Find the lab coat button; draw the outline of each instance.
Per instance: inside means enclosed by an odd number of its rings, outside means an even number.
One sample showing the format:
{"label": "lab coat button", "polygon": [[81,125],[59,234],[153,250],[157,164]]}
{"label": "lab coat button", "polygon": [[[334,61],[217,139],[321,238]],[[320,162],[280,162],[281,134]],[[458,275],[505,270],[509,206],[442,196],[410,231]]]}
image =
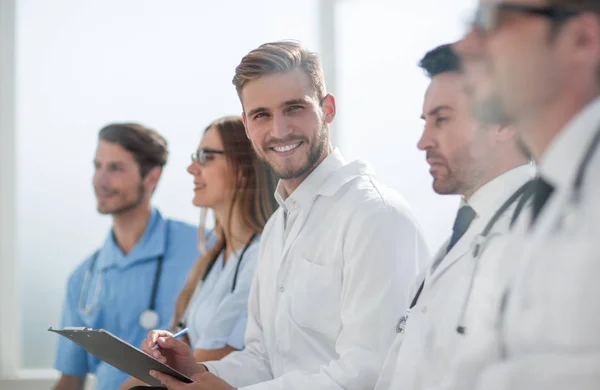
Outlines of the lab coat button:
{"label": "lab coat button", "polygon": [[280,287],[280,292],[284,293],[282,292],[284,292],[284,287]]}
{"label": "lab coat button", "polygon": [[427,311],[427,307],[425,306],[423,306],[421,310],[422,313],[426,313]]}

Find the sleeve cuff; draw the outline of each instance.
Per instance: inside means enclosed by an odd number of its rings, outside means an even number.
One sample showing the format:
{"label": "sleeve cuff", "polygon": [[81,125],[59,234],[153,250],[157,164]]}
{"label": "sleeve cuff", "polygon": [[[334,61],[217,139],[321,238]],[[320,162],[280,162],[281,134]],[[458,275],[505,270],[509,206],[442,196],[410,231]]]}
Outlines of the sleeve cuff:
{"label": "sleeve cuff", "polygon": [[223,341],[219,341],[213,340],[214,341],[204,340],[199,340],[193,345],[193,349],[199,349],[212,350],[219,349],[223,348],[227,346],[227,343]]}
{"label": "sleeve cuff", "polygon": [[197,363],[200,365],[204,365],[207,370],[212,374],[213,374],[218,377],[219,375],[217,370],[211,363],[207,362],[202,362],[204,363]]}

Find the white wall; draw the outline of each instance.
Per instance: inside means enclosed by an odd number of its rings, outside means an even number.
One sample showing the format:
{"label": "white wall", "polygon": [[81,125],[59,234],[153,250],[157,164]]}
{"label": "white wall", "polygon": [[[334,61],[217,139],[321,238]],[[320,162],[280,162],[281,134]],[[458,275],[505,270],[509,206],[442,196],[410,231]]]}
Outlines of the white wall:
{"label": "white wall", "polygon": [[18,347],[19,331],[19,324],[17,319],[18,303],[16,292],[14,253],[14,237],[15,215],[14,211],[15,189],[15,154],[14,109],[15,87],[14,81],[15,73],[15,44],[14,40],[15,4],[13,0],[0,0],[0,330],[0,377],[6,377],[17,369],[20,358],[20,351]]}
{"label": "white wall", "polygon": [[454,196],[438,196],[431,188],[432,181],[424,154],[415,147],[424,127],[421,119],[423,96],[429,82],[417,64],[426,52],[441,44],[450,43],[460,38],[464,31],[466,17],[475,4],[475,0],[423,0],[410,2],[391,0],[351,0],[338,2],[336,9],[336,23],[337,99],[339,111],[337,121],[336,134],[347,157],[366,159],[373,165],[380,179],[403,194],[413,209],[422,227],[431,251],[435,251],[449,235],[459,199]]}
{"label": "white wall", "polygon": [[102,244],[111,220],[97,215],[91,186],[92,164],[97,130],[109,121],[138,121],[155,128],[168,138],[171,156],[154,201],[166,215],[196,223],[199,213],[191,204],[192,182],[185,170],[205,125],[218,116],[242,112],[231,80],[236,65],[246,52],[264,42],[286,38],[299,38],[318,51],[316,1],[244,0],[199,1],[123,0],[84,1],[80,0],[20,0],[17,11],[17,201],[16,205],[17,237],[16,257],[18,266],[23,328],[23,366],[27,368],[47,368],[52,362],[55,339],[46,329],[50,326],[58,326],[66,277],[81,259]]}

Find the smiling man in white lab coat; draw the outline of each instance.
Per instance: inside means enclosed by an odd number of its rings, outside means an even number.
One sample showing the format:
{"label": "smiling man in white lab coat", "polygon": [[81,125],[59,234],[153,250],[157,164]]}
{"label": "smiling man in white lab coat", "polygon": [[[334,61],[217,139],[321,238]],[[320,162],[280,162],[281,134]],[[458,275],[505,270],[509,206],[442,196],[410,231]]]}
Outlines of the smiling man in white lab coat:
{"label": "smiling man in white lab coat", "polygon": [[[408,389],[422,389],[442,379],[451,363],[456,346],[468,329],[464,323],[466,305],[472,298],[473,278],[482,276],[475,270],[479,267],[489,267],[490,255],[504,244],[512,216],[533,175],[526,153],[520,146],[514,128],[501,124],[493,124],[502,120],[501,110],[491,100],[474,111],[482,113],[482,120],[477,120],[471,115],[461,60],[453,51],[450,45],[443,45],[427,53],[420,64],[431,79],[423,104],[424,132],[417,146],[426,153],[427,161],[430,165],[434,191],[441,194],[460,194],[462,199],[451,236],[441,248],[427,272],[418,279],[410,307],[410,312],[399,320],[398,335],[385,363],[376,387],[377,390]],[[489,238],[477,240],[482,244],[474,255],[474,240],[485,233]]]}
{"label": "smiling man in white lab coat", "polygon": [[504,106],[538,163],[539,177],[536,181],[532,207],[517,224],[503,258],[514,264],[514,277],[495,294],[504,296],[483,338],[469,342],[470,349],[463,352],[442,388],[500,390],[562,389],[587,390],[600,389],[600,206],[600,79],[600,2],[584,0],[513,0],[509,3],[482,0],[471,32],[464,40],[471,48],[488,57],[491,65],[490,83],[497,85]]}
{"label": "smiling man in white lab coat", "polygon": [[[250,296],[245,351],[231,353],[224,360],[197,365],[183,344],[162,332],[151,332],[143,345],[145,350],[192,377],[195,383],[189,387],[166,375],[151,373],[170,389],[222,389],[243,388],[248,390],[293,389],[303,390],[366,389],[373,387],[387,352],[394,338],[394,319],[407,300],[408,286],[417,275],[419,266],[428,263],[427,250],[420,232],[406,204],[399,195],[376,181],[369,166],[362,162],[346,162],[340,151],[331,147],[328,128],[336,113],[335,99],[326,90],[319,58],[298,43],[286,41],[262,45],[245,56],[236,70],[234,81],[243,106],[243,116],[247,133],[257,154],[281,180],[276,192],[280,207],[266,225],[262,237],[259,262]],[[162,349],[151,351],[157,341]]]}

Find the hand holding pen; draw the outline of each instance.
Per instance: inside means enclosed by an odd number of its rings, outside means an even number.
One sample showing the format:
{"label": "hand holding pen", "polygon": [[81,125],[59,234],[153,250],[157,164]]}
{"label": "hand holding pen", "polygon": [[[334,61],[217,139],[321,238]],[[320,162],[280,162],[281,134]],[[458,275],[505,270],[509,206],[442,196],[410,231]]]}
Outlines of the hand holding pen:
{"label": "hand holding pen", "polygon": [[176,338],[185,334],[189,330],[185,329],[175,334],[173,334],[165,330],[153,330],[148,333],[147,339],[142,342],[142,350],[149,355],[189,377],[197,373],[205,371],[203,365],[197,365],[193,352],[186,343]]}
{"label": "hand holding pen", "polygon": [[[176,333],[171,336],[173,338],[177,338],[186,334],[189,332],[189,328],[185,328]],[[150,349],[155,350],[161,347],[159,345],[157,341],[157,343]],[[158,341],[158,339],[156,340]]]}

